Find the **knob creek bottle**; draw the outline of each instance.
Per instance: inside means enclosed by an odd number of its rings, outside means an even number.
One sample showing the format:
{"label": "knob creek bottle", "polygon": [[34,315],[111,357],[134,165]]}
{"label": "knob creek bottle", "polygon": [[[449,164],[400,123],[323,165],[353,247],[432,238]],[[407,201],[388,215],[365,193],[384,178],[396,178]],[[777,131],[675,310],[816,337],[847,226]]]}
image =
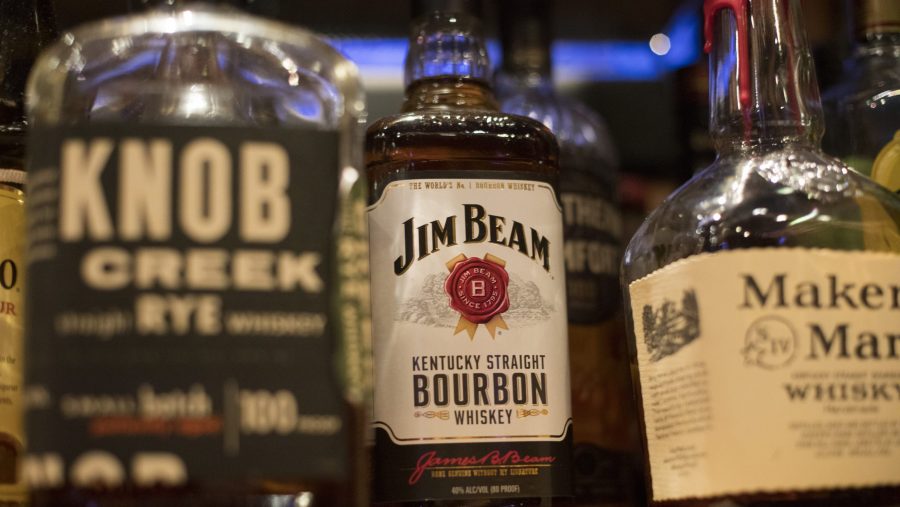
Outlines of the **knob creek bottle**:
{"label": "knob creek bottle", "polygon": [[323,40],[306,30],[256,18],[215,2],[154,1],[145,12],[78,27],[40,55],[29,82],[30,146],[29,271],[28,302],[41,311],[28,314],[29,468],[33,505],[218,505],[367,506],[362,454],[361,385],[368,295],[365,242],[360,243],[358,224],[364,224],[365,188],[358,174],[364,104],[356,67]]}

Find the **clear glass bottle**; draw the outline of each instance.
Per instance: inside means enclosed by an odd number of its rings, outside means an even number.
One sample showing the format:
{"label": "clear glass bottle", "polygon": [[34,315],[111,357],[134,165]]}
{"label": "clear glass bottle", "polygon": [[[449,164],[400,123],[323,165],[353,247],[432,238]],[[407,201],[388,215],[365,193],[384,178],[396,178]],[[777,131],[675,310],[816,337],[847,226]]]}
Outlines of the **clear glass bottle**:
{"label": "clear glass bottle", "polygon": [[478,17],[480,1],[418,0],[413,3],[413,24],[406,64],[406,98],[400,114],[379,119],[366,132],[366,165],[371,192],[369,214],[372,260],[374,363],[374,500],[378,504],[412,506],[511,506],[571,504],[571,428],[561,210],[556,195],[558,145],[551,132],[537,121],[500,112],[489,83],[489,63]]}
{"label": "clear glass bottle", "polygon": [[24,451],[24,430],[22,394],[23,374],[23,309],[21,288],[24,284],[25,218],[24,202],[25,196],[25,138],[27,126],[25,115],[25,85],[29,71],[39,51],[55,37],[55,28],[52,7],[48,0],[2,0],[0,4],[0,115],[0,393],[0,496],[0,505],[25,505],[26,491],[21,480],[21,462]]}
{"label": "clear glass bottle", "polygon": [[876,394],[900,375],[900,365],[886,348],[897,325],[897,301],[878,301],[862,293],[898,293],[895,274],[900,268],[900,198],[819,150],[823,121],[816,80],[797,0],[706,0],[707,49],[710,53],[711,132],[719,154],[715,162],[679,189],[648,217],[625,250],[623,279],[631,336],[632,365],[639,396],[652,505],[720,505],[887,506],[900,501],[900,447],[883,433],[900,418],[899,405]]}
{"label": "clear glass bottle", "polygon": [[29,455],[26,463],[34,505],[266,505],[343,506],[368,504],[363,451],[364,356],[368,323],[367,257],[364,224],[365,186],[359,176],[365,103],[356,67],[321,38],[302,29],[254,17],[217,3],[170,0],[151,3],[143,13],[87,24],[67,33],[39,57],[29,81],[28,102],[33,131],[30,139],[29,292],[28,342]]}
{"label": "clear glass bottle", "polygon": [[511,0],[501,2],[501,39],[503,47],[503,61],[495,80],[502,111],[539,120],[554,132],[560,146],[560,198],[563,203],[569,343],[572,381],[573,419],[575,430],[574,457],[576,505],[636,505],[639,476],[639,444],[637,415],[633,400],[618,279],[623,237],[616,190],[618,182],[615,151],[605,123],[585,105],[559,95],[554,88],[551,55],[551,3],[544,0]]}
{"label": "clear glass bottle", "polygon": [[824,145],[826,151],[842,158],[852,167],[895,192],[900,192],[900,3],[892,0],[854,0],[856,46],[839,83],[824,94],[826,129]]}

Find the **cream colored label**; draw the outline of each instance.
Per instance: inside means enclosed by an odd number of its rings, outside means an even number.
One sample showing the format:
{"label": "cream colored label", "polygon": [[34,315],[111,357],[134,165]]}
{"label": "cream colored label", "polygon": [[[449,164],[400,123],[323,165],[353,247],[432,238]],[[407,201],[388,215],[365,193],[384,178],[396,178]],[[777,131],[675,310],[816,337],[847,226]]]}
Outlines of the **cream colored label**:
{"label": "cream colored label", "polygon": [[23,250],[25,223],[23,194],[0,184],[0,454],[0,501],[19,501],[25,490],[16,481],[18,470],[17,463],[23,452],[23,408],[21,403],[23,330],[22,298],[23,276]]}
{"label": "cream colored label", "polygon": [[571,417],[566,321],[565,279],[561,208],[550,185],[534,181],[447,178],[397,181],[387,186],[378,202],[369,208],[374,338],[374,421],[399,445],[429,442],[485,442],[507,440],[562,440]]}
{"label": "cream colored label", "polygon": [[660,501],[752,492],[859,487],[900,484],[900,255],[801,249],[751,249],[698,255],[669,265],[629,285],[654,499]]}

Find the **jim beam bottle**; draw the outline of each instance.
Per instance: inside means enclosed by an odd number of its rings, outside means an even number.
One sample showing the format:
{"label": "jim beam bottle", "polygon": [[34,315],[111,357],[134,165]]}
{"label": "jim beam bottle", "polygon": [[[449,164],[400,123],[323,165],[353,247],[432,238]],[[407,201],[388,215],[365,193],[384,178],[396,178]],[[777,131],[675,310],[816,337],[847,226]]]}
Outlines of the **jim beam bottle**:
{"label": "jim beam bottle", "polygon": [[503,46],[503,61],[495,81],[502,111],[539,120],[556,134],[560,149],[560,196],[563,205],[569,339],[574,428],[574,469],[576,501],[581,506],[611,506],[636,505],[639,479],[640,445],[636,409],[634,405],[619,286],[619,267],[623,245],[621,217],[618,210],[616,156],[605,122],[585,105],[559,95],[553,85],[551,51],[551,2],[547,0],[509,0],[501,2],[501,38]]}
{"label": "jim beam bottle", "polygon": [[364,104],[355,66],[316,35],[287,25],[265,21],[214,4],[167,1],[142,13],[79,27],[40,55],[30,79],[28,96],[31,121],[28,302],[42,311],[28,313],[28,415],[29,455],[26,464],[34,505],[265,505],[342,506],[367,504],[361,464],[360,370],[359,351],[365,349],[367,254],[358,224],[365,222],[365,188],[358,172]]}
{"label": "jim beam bottle", "polygon": [[25,225],[25,151],[27,122],[25,116],[25,86],[29,71],[40,49],[55,37],[55,29],[51,4],[44,0],[2,0],[0,4],[0,33],[4,34],[0,42],[0,505],[17,505],[26,503],[26,492],[22,481],[21,464],[24,453],[23,372],[24,283]]}
{"label": "jim beam bottle", "polygon": [[707,0],[705,4],[707,49],[710,53],[711,132],[719,155],[716,161],[669,197],[643,224],[626,250],[624,262],[625,293],[630,309],[634,369],[639,390],[652,505],[707,506],[719,505],[886,506],[900,502],[900,441],[896,437],[900,416],[897,389],[900,367],[897,333],[900,322],[900,198],[821,151],[822,112],[798,0]]}
{"label": "jim beam bottle", "polygon": [[562,216],[557,190],[557,145],[552,133],[537,121],[500,113],[489,84],[489,67],[477,13],[478,1],[416,1],[406,70],[406,97],[401,114],[380,119],[367,130],[366,168],[371,191],[369,217],[373,293],[374,373],[374,494],[376,502],[392,505],[517,505],[530,502],[557,506],[571,495],[571,429]]}

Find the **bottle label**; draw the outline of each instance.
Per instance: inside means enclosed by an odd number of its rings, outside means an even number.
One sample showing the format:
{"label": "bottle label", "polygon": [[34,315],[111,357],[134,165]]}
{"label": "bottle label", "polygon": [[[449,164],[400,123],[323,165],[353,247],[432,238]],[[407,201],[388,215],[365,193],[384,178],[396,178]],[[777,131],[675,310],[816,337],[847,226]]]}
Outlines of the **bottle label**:
{"label": "bottle label", "polygon": [[22,298],[25,231],[24,193],[0,183],[0,502],[18,502],[24,500],[25,491],[20,482],[20,462],[24,450],[22,388],[23,309]]}
{"label": "bottle label", "polygon": [[374,422],[375,432],[375,498],[380,501],[571,496],[571,420],[561,208],[549,183],[532,180],[533,174],[488,173],[477,180],[449,172],[389,183],[376,203],[369,208],[372,269],[375,378]]}
{"label": "bottle label", "polygon": [[641,473],[637,466],[639,444],[638,429],[631,385],[627,343],[621,310],[621,291],[619,283],[619,267],[621,260],[622,221],[615,199],[616,188],[613,169],[598,157],[591,161],[594,165],[588,170],[576,155],[563,150],[560,178],[560,198],[563,209],[566,265],[566,277],[573,421],[576,428],[573,448],[575,497],[582,503],[626,504],[637,489],[634,481]]}
{"label": "bottle label", "polygon": [[560,196],[564,217],[565,259],[567,277],[566,282],[569,322],[584,324],[597,324],[612,317],[619,307],[621,294],[618,277],[621,254],[621,218],[612,198],[613,189],[595,176],[575,168],[561,171]]}
{"label": "bottle label", "polygon": [[190,127],[107,124],[40,129],[32,133],[29,189],[29,305],[28,328],[28,411],[29,457],[25,465],[34,487],[81,486],[176,486],[190,482],[342,480],[348,476],[349,409],[337,370],[335,331],[341,322],[331,310],[340,289],[335,287],[332,259],[338,190],[338,133],[306,129],[270,129],[239,127]]}
{"label": "bottle label", "polygon": [[652,487],[653,500],[662,501],[745,493],[900,485],[900,278],[900,258],[897,254],[800,249],[738,250],[699,255],[671,264],[629,285]]}

